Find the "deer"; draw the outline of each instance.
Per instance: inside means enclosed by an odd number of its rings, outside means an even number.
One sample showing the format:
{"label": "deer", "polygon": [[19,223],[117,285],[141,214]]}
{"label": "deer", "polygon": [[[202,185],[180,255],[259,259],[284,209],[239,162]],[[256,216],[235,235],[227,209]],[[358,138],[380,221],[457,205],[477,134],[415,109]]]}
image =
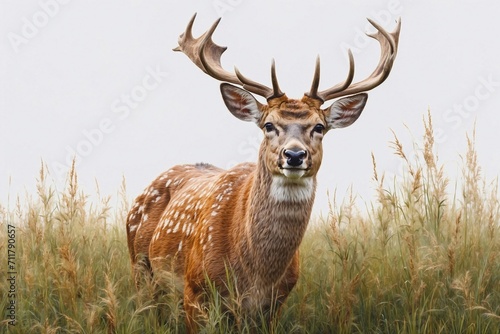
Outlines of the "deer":
{"label": "deer", "polygon": [[[354,84],[354,60],[352,52],[348,50],[349,71],[345,80],[325,90],[319,90],[320,74],[320,60],[317,56],[311,88],[301,99],[290,99],[279,88],[274,59],[271,66],[271,87],[251,80],[235,68],[234,73],[223,69],[220,58],[227,48],[214,43],[212,37],[221,19],[217,20],[207,31],[197,38],[193,37],[192,28],[196,17],[195,13],[178,40],[179,45],[172,50],[182,52],[203,72],[221,82],[220,89],[224,103],[232,115],[242,121],[255,123],[264,134],[259,150],[257,162],[241,163],[226,170],[204,163],[177,165],[158,176],[136,200],[127,217],[126,230],[131,261],[137,285],[145,272],[152,276],[167,270],[179,278],[183,286],[183,305],[188,333],[198,332],[200,318],[200,307],[206,302],[207,280],[213,282],[218,292],[225,297],[229,294],[227,269],[231,271],[236,289],[241,297],[241,306],[245,315],[255,317],[258,312],[264,310],[267,322],[272,320],[298,281],[299,275],[299,248],[311,216],[317,182],[317,175],[323,156],[322,140],[324,135],[331,130],[350,126],[358,119],[367,101],[367,92],[383,83],[390,73],[397,54],[401,22],[399,18],[394,31],[388,32],[374,21],[367,19],[377,31],[368,35],[380,43],[380,58],[375,70],[366,78]],[[329,107],[321,108],[324,102],[336,99]],[[267,103],[259,102],[254,95],[265,99]]]}

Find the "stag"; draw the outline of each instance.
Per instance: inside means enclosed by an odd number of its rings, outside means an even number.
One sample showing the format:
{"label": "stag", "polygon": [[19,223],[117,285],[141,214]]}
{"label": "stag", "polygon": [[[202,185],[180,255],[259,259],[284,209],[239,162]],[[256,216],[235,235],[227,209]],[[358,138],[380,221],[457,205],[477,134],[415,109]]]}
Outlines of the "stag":
{"label": "stag", "polygon": [[[225,105],[234,116],[243,121],[254,123],[264,132],[257,163],[242,163],[226,171],[208,164],[178,165],[161,174],[137,199],[127,218],[128,246],[137,284],[143,271],[155,274],[168,270],[182,279],[186,325],[189,332],[197,332],[200,308],[206,300],[207,281],[212,282],[222,296],[229,295],[228,268],[234,278],[234,288],[240,296],[243,313],[252,319],[261,310],[270,321],[296,284],[299,273],[299,256],[298,249],[310,219],[317,184],[316,177],[322,161],[322,138],[329,130],[350,126],[358,119],[367,101],[367,92],[381,84],[388,77],[397,53],[400,28],[400,20],[393,32],[388,32],[376,23],[369,20],[378,32],[369,35],[379,42],[381,50],[380,59],[374,71],[365,79],[354,83],[354,61],[352,53],[348,52],[349,70],[345,80],[325,90],[319,90],[320,74],[320,62],[318,56],[310,90],[300,100],[288,98],[279,88],[274,60],[271,67],[271,87],[252,81],[235,68],[234,73],[224,70],[221,64],[221,57],[226,48],[213,43],[212,36],[220,21],[216,21],[207,32],[197,38],[193,37],[192,30],[196,14],[179,38],[179,45],[173,51],[181,51],[206,74],[222,82],[220,89]],[[321,105],[333,98],[338,100],[322,110]],[[267,104],[259,102],[253,94],[266,98]]]}

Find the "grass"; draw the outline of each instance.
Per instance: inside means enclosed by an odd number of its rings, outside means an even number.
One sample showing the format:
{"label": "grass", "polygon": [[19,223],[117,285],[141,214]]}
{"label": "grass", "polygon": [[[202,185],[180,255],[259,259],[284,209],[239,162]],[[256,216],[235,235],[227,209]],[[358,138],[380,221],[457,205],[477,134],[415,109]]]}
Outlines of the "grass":
{"label": "grass", "polygon": [[[420,157],[409,159],[396,134],[391,145],[395,154],[405,162],[405,173],[389,181],[377,170],[375,156],[373,181],[377,189],[375,198],[364,214],[355,205],[354,195],[348,195],[339,203],[334,196],[328,216],[312,224],[301,246],[301,278],[272,328],[263,328],[261,332],[294,333],[500,333],[500,207],[497,182],[487,183],[483,178],[474,147],[474,136],[467,138],[468,148],[464,155],[461,182],[450,185],[434,151],[431,117],[424,119],[423,147],[419,147]],[[9,208],[0,205],[0,254],[4,254],[0,273],[0,332],[23,333],[183,333],[185,329],[180,294],[174,288],[157,300],[152,285],[136,291],[132,278],[124,226],[128,206],[125,185],[121,190],[121,199],[116,208],[111,208],[110,197],[99,197],[98,203],[89,203],[86,195],[79,190],[75,170],[69,173],[66,190],[57,193],[49,182],[46,167],[42,165],[37,181],[37,193]],[[238,327],[222,309],[223,304],[236,305],[222,299],[212,290],[212,302],[206,310],[206,323],[202,331],[208,333],[249,332],[247,327]],[[7,316],[9,282],[6,277],[8,236],[6,232],[9,224],[15,226],[16,275],[16,326],[9,326]],[[164,314],[164,324],[157,321],[159,306]]]}

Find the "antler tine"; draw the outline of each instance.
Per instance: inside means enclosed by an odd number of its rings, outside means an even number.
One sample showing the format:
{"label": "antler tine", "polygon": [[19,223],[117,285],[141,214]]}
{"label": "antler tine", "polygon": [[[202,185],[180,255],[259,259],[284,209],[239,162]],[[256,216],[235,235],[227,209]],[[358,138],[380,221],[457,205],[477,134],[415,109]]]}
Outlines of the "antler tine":
{"label": "antler tine", "polygon": [[276,97],[280,97],[284,95],[284,94],[280,89],[277,78],[275,65],[275,61],[276,60],[272,59],[271,72],[271,77],[273,89],[273,98]]}
{"label": "antler tine", "polygon": [[206,33],[202,35],[203,39],[200,46],[199,55],[202,64],[205,69],[206,73],[218,80],[223,81],[231,82],[232,83],[241,84],[238,79],[236,75],[227,71],[223,69],[220,61],[222,54],[226,51],[227,47],[223,47],[218,45],[213,42],[212,37],[221,19],[222,18],[218,18]]}
{"label": "antler tine", "polygon": [[310,98],[322,100],[321,99],[318,95],[317,96],[319,84],[320,78],[320,59],[319,54],[316,59],[314,76],[313,77],[313,81],[309,93],[304,94]]}
{"label": "antler tine", "polygon": [[401,19],[398,20],[397,25],[394,31],[389,33],[374,21],[367,19],[378,31],[374,34],[366,34],[370,37],[374,38],[380,43],[381,53],[380,59],[378,65],[369,77],[361,81],[351,85],[354,74],[354,58],[350,49],[348,52],[350,67],[347,79],[343,82],[323,91],[319,92],[314,96],[314,84],[320,77],[316,78],[316,72],[313,81],[313,86],[310,93],[305,95],[314,98],[319,99],[323,102],[332,99],[340,97],[370,90],[381,84],[389,75],[393,65],[397,52],[401,23]]}
{"label": "antler tine", "polygon": [[[239,70],[235,66],[235,71],[236,75],[243,85],[243,87],[251,91],[250,87],[254,89],[253,93],[266,97],[267,100],[280,97],[285,94],[280,90],[279,85],[277,79],[275,67],[275,62],[273,58],[271,69],[271,76],[272,84],[273,88],[271,89],[254,81],[243,76]],[[259,92],[256,91],[258,88]]]}
{"label": "antler tine", "polygon": [[197,14],[198,13],[195,13],[188,23],[185,32],[181,33],[181,34],[178,39],[178,41],[179,45],[171,50],[175,51],[178,52],[178,51],[182,51],[181,44],[184,44],[184,41],[188,39],[192,40],[193,39],[192,32],[192,27]]}
{"label": "antler tine", "polygon": [[183,38],[192,40],[193,38],[192,32],[192,28],[194,24],[195,18],[196,20],[197,13],[195,13],[189,21],[185,31],[180,37],[184,37]]}
{"label": "antler tine", "polygon": [[384,38],[385,36],[385,41],[389,42],[391,48],[391,52],[392,54],[396,48],[397,50],[397,44],[399,37],[399,33],[401,24],[401,20],[400,19],[398,20],[396,28],[394,32],[390,33],[389,33],[381,26],[376,22],[369,18],[366,19],[370,22],[369,23],[377,29],[377,32],[373,34],[367,34],[368,36],[376,39],[380,41],[380,36],[381,34]]}
{"label": "antler tine", "polygon": [[354,77],[355,68],[353,55],[350,49],[348,51],[349,67],[349,71],[345,80],[342,82],[326,90],[319,92],[318,91],[320,76],[320,61],[318,56],[316,63],[315,73],[314,75],[312,87],[310,92],[305,94],[309,97],[320,100],[324,102],[329,99],[328,96],[335,93],[345,90],[351,84]]}
{"label": "antler tine", "polygon": [[175,51],[181,51],[189,57],[193,63],[203,71],[215,79],[232,83],[239,85],[251,92],[264,97],[269,100],[284,95],[280,90],[277,81],[274,66],[272,68],[272,75],[273,89],[261,84],[256,82],[245,77],[235,68],[235,74],[228,71],[224,70],[221,64],[221,57],[227,48],[214,43],[212,37],[221,19],[221,18],[214,22],[208,31],[207,31],[197,39],[192,36],[192,27],[197,14],[195,14],[189,22],[185,32],[179,36],[179,46],[173,49]]}
{"label": "antler tine", "polygon": [[192,34],[192,28],[197,14],[195,13],[190,20],[184,32],[179,36],[178,41],[178,46],[172,50],[175,51],[180,51],[187,55],[195,65],[201,69],[206,73],[206,71],[201,62],[199,55],[199,50],[206,33],[198,38],[194,38]]}

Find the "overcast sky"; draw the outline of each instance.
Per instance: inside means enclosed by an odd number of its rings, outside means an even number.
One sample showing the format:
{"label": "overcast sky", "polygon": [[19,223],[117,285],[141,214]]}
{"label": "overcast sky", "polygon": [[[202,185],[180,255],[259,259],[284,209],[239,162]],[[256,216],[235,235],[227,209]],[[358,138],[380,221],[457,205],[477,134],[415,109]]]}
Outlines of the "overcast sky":
{"label": "overcast sky", "polygon": [[452,174],[458,170],[466,144],[465,133],[472,131],[475,122],[480,163],[489,180],[496,177],[500,169],[498,145],[500,141],[500,1],[440,1],[393,0],[373,1],[279,1],[231,0],[187,1],[115,0],[111,1],[51,0],[28,1],[0,0],[0,19],[0,203],[6,206],[9,193],[11,208],[17,194],[33,193],[41,159],[48,165],[52,177],[61,189],[70,160],[77,155],[79,181],[87,193],[94,193],[96,179],[103,194],[116,194],[123,175],[127,181],[129,197],[133,198],[161,172],[176,164],[207,162],[226,168],[238,162],[256,160],[261,133],[255,125],[237,120],[226,109],[220,96],[219,83],[201,72],[184,55],[171,51],[193,13],[198,13],[193,33],[200,35],[219,17],[223,18],[214,37],[216,43],[229,47],[221,61],[229,71],[235,66],[252,79],[268,84],[271,59],[275,58],[281,88],[291,97],[300,98],[310,87],[316,55],[321,55],[322,64],[321,89],[343,80],[347,72],[346,48],[351,48],[355,57],[357,81],[369,75],[378,61],[379,49],[377,42],[363,36],[364,32],[373,31],[365,18],[372,18],[391,32],[398,17],[402,18],[399,53],[389,79],[370,93],[368,103],[360,119],[351,127],[329,132],[324,141],[324,157],[318,180],[316,212],[327,211],[327,190],[341,198],[351,184],[362,201],[370,202],[374,195],[371,153],[376,155],[379,172],[391,177],[400,173],[400,162],[388,146],[394,129],[410,153],[413,140],[419,142],[423,133],[422,118],[430,107],[433,118],[440,160]]}

